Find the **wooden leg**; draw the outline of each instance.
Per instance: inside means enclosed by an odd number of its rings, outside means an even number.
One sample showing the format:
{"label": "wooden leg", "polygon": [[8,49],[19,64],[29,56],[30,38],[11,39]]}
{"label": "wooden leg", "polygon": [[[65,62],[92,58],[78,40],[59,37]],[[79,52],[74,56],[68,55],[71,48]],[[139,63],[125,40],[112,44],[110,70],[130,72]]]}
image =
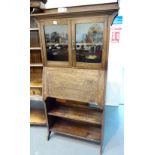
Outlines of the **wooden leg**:
{"label": "wooden leg", "polygon": [[50,138],[51,131],[49,131],[47,137],[48,142]]}
{"label": "wooden leg", "polygon": [[101,145],[100,150],[100,155],[102,155],[103,151],[103,142],[101,140],[101,144],[99,145]]}
{"label": "wooden leg", "polygon": [[102,147],[100,150],[100,155],[102,155]]}

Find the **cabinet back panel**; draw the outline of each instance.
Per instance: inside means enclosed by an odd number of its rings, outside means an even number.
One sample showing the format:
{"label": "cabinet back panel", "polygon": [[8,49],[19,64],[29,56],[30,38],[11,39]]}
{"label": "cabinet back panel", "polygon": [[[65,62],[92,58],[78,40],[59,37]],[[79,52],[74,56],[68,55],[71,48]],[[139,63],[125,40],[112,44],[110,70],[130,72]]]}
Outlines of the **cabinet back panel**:
{"label": "cabinet back panel", "polygon": [[30,47],[40,47],[39,39],[39,35],[38,31],[31,31],[30,34]]}
{"label": "cabinet back panel", "polygon": [[33,50],[35,51],[31,51],[30,54],[30,63],[42,63],[41,52],[38,50]]}

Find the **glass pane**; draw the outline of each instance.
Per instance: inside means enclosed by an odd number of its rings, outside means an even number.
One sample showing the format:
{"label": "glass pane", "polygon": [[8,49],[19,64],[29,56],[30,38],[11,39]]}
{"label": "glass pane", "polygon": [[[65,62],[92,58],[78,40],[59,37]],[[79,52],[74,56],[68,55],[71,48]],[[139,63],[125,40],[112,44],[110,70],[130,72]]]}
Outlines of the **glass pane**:
{"label": "glass pane", "polygon": [[61,25],[55,24],[57,25],[51,25],[45,26],[45,36],[46,48],[47,56],[47,60],[56,61],[68,61],[68,26],[66,25]]}
{"label": "glass pane", "polygon": [[101,63],[102,59],[103,40],[103,23],[85,23],[83,24],[76,24],[76,61],[79,62],[96,63]]}
{"label": "glass pane", "polygon": [[30,47],[40,47],[39,40],[39,38],[38,31],[31,31],[30,34]]}

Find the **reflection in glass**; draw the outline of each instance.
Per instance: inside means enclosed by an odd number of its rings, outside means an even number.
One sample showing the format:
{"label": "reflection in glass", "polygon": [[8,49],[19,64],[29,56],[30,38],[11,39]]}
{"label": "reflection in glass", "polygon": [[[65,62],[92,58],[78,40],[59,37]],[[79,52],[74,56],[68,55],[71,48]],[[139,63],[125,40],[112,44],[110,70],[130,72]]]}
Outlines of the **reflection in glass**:
{"label": "reflection in glass", "polygon": [[46,48],[47,56],[47,60],[58,61],[68,61],[68,29],[67,25],[47,25],[49,26],[45,26],[45,36]]}
{"label": "reflection in glass", "polygon": [[80,62],[95,63],[101,63],[102,56],[103,40],[103,23],[86,23],[84,24],[76,24],[76,61]]}

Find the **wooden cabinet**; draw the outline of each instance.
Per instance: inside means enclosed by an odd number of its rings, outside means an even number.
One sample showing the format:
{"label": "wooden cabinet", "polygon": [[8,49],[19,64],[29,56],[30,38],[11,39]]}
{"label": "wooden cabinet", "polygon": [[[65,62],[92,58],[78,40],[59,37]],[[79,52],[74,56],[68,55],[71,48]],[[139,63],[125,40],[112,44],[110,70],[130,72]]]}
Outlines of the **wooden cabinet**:
{"label": "wooden cabinet", "polygon": [[[41,84],[41,70],[33,70],[32,73],[35,82],[36,78],[37,89],[41,91],[45,105],[46,116],[48,131],[48,140],[51,132],[63,134],[78,138],[97,142],[101,144],[101,155],[102,153],[102,149],[104,121],[104,108],[106,89],[106,81],[108,58],[110,25],[111,25],[114,18],[117,14],[119,8],[117,3],[106,3],[108,4],[89,5],[85,6],[71,7],[63,9],[67,11],[61,13],[59,9],[49,9],[45,10],[41,13],[31,15],[31,17],[36,18],[39,22],[39,26],[41,46],[38,46],[38,40],[32,41],[33,48],[37,48],[36,52],[42,48],[42,60],[40,58],[41,56],[35,53],[31,54],[37,59],[31,61],[38,63],[39,65],[42,61],[44,66],[43,73],[43,84]],[[37,36],[36,32],[33,32],[32,40]],[[41,66],[37,66],[36,68],[41,68]],[[39,94],[39,91],[35,93]]]}
{"label": "wooden cabinet", "polygon": [[44,57],[44,61],[46,62],[47,66],[55,66],[85,68],[90,68],[99,69],[104,67],[104,65],[106,57],[105,53],[106,53],[107,24],[107,16],[93,16],[95,17],[84,18],[84,17],[60,19],[50,19],[41,21],[42,39],[43,43],[43,48],[45,52]]}
{"label": "wooden cabinet", "polygon": [[[42,91],[43,86],[42,83],[43,66],[42,55],[42,50],[40,42],[40,31],[38,25],[37,19],[32,17],[31,16],[30,25],[30,99],[32,100],[31,103],[32,105],[33,103],[33,101],[43,100]],[[30,114],[30,123],[33,125],[45,125],[46,123],[46,121],[44,109],[33,107],[31,104]]]}

